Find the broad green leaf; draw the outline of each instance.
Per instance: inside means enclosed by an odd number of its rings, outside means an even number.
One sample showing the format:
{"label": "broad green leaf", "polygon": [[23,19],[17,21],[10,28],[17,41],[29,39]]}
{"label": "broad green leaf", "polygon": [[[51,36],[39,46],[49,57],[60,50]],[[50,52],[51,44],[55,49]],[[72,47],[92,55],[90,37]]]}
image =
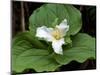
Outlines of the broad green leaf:
{"label": "broad green leaf", "polygon": [[90,58],[95,58],[95,51],[93,50],[91,50],[85,47],[72,47],[74,48],[67,49],[64,51],[64,55],[59,56],[61,55],[54,55],[55,58],[57,62],[63,65],[67,64],[74,60],[75,61],[82,63],[83,62]]}
{"label": "broad green leaf", "polygon": [[[56,61],[51,58],[53,57],[49,55],[48,51],[44,50],[40,50],[36,49],[32,48],[34,49],[29,49],[23,52],[19,53],[17,54],[19,55],[15,55],[14,53],[13,58],[14,59],[12,63],[14,65],[12,67],[14,68],[11,68],[17,72],[21,72],[25,69],[28,68],[32,68],[36,71],[38,72],[47,71],[55,71],[57,67],[58,68],[60,66]],[[20,48],[19,50],[21,50]]]}
{"label": "broad green leaf", "polygon": [[95,38],[92,37],[87,34],[83,33],[78,33],[80,34],[75,35],[72,40],[72,46],[75,47],[86,47],[92,50],[93,50],[97,49],[95,48],[96,44],[96,42]]}
{"label": "broad green leaf", "polygon": [[81,22],[81,15],[80,11],[73,6],[71,5],[56,4],[45,4],[43,5],[39,8],[34,11],[30,17],[29,22],[29,28],[31,32],[32,32],[35,36],[37,27],[40,27],[44,25],[48,27],[55,27],[56,23],[55,25],[55,20],[59,21],[58,22],[59,25],[63,19],[64,20],[66,18],[68,22],[69,27],[70,25],[68,33],[70,35],[74,35],[79,32],[79,31],[81,28],[82,23]]}
{"label": "broad green leaf", "polygon": [[[22,41],[27,41],[31,43],[32,43],[33,46],[37,48],[45,48],[45,44],[44,46],[38,39],[33,36],[33,34],[32,34],[28,31],[24,32],[23,32],[16,35],[16,38],[15,36],[12,42],[14,43],[11,45],[16,45],[20,43]],[[22,45],[23,45],[23,44],[22,43]]]}
{"label": "broad green leaf", "polygon": [[95,60],[95,53],[96,55],[95,46],[95,38],[92,37],[87,34],[83,33],[80,33],[76,35],[72,38],[72,48],[65,48],[63,53],[65,54],[61,56],[57,55],[55,55],[55,57],[56,61],[60,63],[61,64],[67,64],[72,61],[74,60],[80,62],[81,62],[81,63],[90,58],[94,58]]}
{"label": "broad green leaf", "polygon": [[65,5],[65,7],[67,11],[69,18],[70,31],[69,31],[71,35],[74,35],[80,31],[82,25],[82,21],[81,14],[79,11],[80,10],[78,10],[74,7],[71,5]]}
{"label": "broad green leaf", "polygon": [[[22,72],[24,69],[31,68],[38,72],[49,71],[55,71],[57,67],[58,68],[60,66],[53,58],[51,53],[46,49],[41,48],[41,45],[38,49],[37,46],[37,44],[36,45],[35,47],[34,43],[37,43],[37,42],[36,42],[37,40],[33,38],[31,34],[29,33],[31,32],[24,32],[22,33],[21,33],[14,38],[12,45],[12,70],[18,72]],[[39,43],[40,43],[39,41],[38,44]]]}

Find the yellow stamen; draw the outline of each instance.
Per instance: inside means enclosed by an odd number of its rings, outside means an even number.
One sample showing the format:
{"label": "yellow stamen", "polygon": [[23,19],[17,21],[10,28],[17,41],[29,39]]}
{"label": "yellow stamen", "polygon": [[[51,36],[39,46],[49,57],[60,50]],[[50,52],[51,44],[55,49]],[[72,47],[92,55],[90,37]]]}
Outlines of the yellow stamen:
{"label": "yellow stamen", "polygon": [[61,37],[61,32],[58,28],[54,28],[56,29],[52,32],[52,36],[57,40],[59,40]]}

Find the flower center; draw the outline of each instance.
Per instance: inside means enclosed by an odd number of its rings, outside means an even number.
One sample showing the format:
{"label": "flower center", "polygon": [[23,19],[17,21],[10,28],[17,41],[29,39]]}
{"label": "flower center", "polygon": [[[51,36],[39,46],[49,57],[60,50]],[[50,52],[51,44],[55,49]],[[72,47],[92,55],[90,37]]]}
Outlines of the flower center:
{"label": "flower center", "polygon": [[54,28],[56,29],[52,32],[52,36],[57,40],[61,39],[62,35],[61,37],[61,32],[58,28]]}

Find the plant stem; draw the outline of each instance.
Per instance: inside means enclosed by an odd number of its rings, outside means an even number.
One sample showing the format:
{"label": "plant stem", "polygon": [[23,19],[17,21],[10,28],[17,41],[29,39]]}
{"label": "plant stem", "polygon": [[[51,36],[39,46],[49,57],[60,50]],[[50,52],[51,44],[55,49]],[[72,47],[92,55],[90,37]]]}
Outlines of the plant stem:
{"label": "plant stem", "polygon": [[21,2],[21,28],[24,33],[25,29],[25,25],[24,12],[24,4],[25,3]]}

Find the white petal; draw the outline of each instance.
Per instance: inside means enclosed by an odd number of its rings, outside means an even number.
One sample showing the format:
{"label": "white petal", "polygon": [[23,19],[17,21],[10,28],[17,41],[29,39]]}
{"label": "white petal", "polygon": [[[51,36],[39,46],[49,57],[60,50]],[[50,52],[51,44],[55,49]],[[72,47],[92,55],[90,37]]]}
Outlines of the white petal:
{"label": "white petal", "polygon": [[52,42],[52,46],[54,50],[55,53],[59,54],[63,54],[63,51],[62,46],[65,42],[64,43],[64,38],[63,38],[59,40],[57,40]]}
{"label": "white petal", "polygon": [[52,33],[53,29],[52,28],[48,28],[45,26],[41,26],[43,27],[38,27],[36,33],[36,37],[42,38],[47,41],[52,41],[51,31]]}
{"label": "white petal", "polygon": [[59,29],[60,29],[63,35],[64,37],[66,33],[69,29],[69,25],[67,24],[67,20],[65,19],[57,26],[55,26]]}

